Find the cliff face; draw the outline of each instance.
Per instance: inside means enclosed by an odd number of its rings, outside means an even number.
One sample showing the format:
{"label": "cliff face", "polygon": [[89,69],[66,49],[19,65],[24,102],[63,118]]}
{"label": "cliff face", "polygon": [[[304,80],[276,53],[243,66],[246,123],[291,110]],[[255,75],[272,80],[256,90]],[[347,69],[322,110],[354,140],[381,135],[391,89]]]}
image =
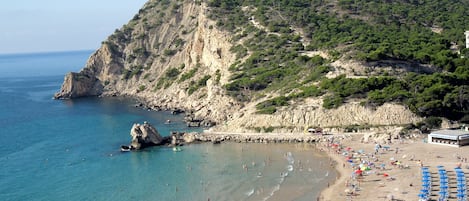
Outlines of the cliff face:
{"label": "cliff face", "polygon": [[[194,119],[209,120],[217,123],[216,130],[245,130],[257,127],[272,127],[295,128],[289,131],[298,131],[307,126],[335,126],[366,123],[370,124],[391,125],[413,122],[420,120],[409,111],[402,107],[385,105],[374,111],[355,104],[347,104],[343,107],[335,110],[325,110],[316,104],[316,99],[311,100],[314,104],[306,102],[300,105],[287,107],[272,115],[259,115],[255,113],[255,106],[261,99],[248,103],[242,103],[227,95],[222,85],[228,84],[231,74],[229,68],[236,60],[236,55],[229,50],[234,44],[230,41],[234,34],[217,29],[216,22],[209,19],[210,9],[203,3],[188,0],[180,2],[150,0],[129,23],[109,37],[95,53],[91,56],[86,65],[79,73],[71,73],[66,75],[62,89],[54,97],[63,99],[87,96],[112,95],[137,97],[151,107],[166,108],[178,108],[192,112]],[[384,112],[385,118],[380,117]]]}
{"label": "cliff face", "polygon": [[[230,75],[227,69],[234,62],[235,56],[229,50],[231,46],[229,34],[216,29],[215,22],[207,18],[208,9],[205,5],[192,1],[186,1],[180,4],[164,4],[163,2],[150,0],[130,22],[107,39],[100,48],[89,59],[84,69],[80,72],[67,75],[61,90],[54,97],[62,99],[84,96],[111,95],[126,95],[139,98],[148,105],[163,108],[179,108],[193,112],[195,119],[209,119],[216,122],[226,121],[229,115],[239,109],[236,102],[231,97],[226,96],[222,87],[227,82]],[[86,77],[90,79],[74,79],[77,77]]]}
{"label": "cliff face", "polygon": [[69,73],[64,77],[64,82],[60,91],[53,96],[57,99],[62,99],[75,98],[87,96],[96,96],[101,94],[103,90],[102,86],[98,79],[96,78],[94,73],[87,71],[83,71],[79,73]]}

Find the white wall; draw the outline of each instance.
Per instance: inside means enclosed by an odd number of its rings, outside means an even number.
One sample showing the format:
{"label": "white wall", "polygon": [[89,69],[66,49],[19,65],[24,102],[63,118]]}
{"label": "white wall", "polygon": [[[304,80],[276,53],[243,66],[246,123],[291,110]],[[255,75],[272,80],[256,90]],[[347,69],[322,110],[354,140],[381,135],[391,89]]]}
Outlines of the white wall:
{"label": "white wall", "polygon": [[466,44],[466,48],[469,48],[469,31],[467,31],[465,32]]}

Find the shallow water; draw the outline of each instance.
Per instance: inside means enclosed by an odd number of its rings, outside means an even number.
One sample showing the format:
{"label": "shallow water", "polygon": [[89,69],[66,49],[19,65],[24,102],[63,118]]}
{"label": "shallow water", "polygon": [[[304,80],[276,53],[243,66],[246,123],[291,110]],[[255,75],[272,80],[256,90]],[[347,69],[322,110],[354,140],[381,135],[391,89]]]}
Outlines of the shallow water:
{"label": "shallow water", "polygon": [[[167,112],[151,112],[133,107],[134,101],[114,98],[86,98],[69,101],[51,100],[52,94],[59,89],[64,76],[49,76],[56,73],[55,67],[47,71],[47,62],[55,63],[67,61],[73,63],[84,62],[89,53],[83,52],[72,55],[48,55],[39,68],[48,72],[48,76],[7,77],[0,77],[0,136],[1,140],[0,153],[0,200],[209,200],[313,200],[330,179],[335,178],[335,171],[329,168],[327,158],[313,150],[313,145],[295,144],[242,144],[228,143],[219,145],[205,144],[195,144],[183,147],[181,152],[174,152],[168,147],[155,147],[136,152],[124,153],[119,152],[119,146],[130,141],[129,131],[133,123],[147,121],[153,124],[164,135],[168,135],[170,131],[190,131],[182,121],[182,115],[172,115]],[[0,74],[11,62],[20,68],[20,61],[11,61],[19,57],[7,58],[8,62],[2,62],[4,58],[0,56]],[[172,124],[163,124],[167,119],[171,120]],[[24,60],[28,58],[23,55],[20,59]],[[34,62],[22,62],[28,65]],[[32,59],[38,59],[36,54]],[[38,69],[32,67],[24,69]]]}

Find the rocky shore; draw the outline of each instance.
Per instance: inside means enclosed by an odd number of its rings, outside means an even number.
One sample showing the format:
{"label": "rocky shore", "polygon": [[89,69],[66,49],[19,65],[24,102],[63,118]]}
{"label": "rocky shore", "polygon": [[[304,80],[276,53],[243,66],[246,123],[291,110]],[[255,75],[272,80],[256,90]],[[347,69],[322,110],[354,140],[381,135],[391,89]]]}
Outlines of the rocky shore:
{"label": "rocky shore", "polygon": [[159,133],[156,128],[146,122],[142,124],[134,124],[130,132],[132,139],[129,147],[133,149],[140,149],[151,146],[180,146],[193,143],[205,143],[209,142],[214,144],[218,144],[224,142],[247,143],[313,143],[329,141],[335,139],[343,139],[351,137],[345,134],[341,135],[328,135],[305,133],[244,133],[222,132],[215,132],[205,131],[200,133],[196,132],[185,133],[177,132],[173,132],[168,136],[162,137]]}
{"label": "rocky shore", "polygon": [[227,142],[246,143],[310,143],[321,142],[326,141],[331,138],[344,138],[348,136],[346,135],[337,136],[335,135],[308,134],[298,133],[239,133],[217,132],[206,132],[200,133],[194,133],[194,138],[196,141],[217,143],[227,141]]}

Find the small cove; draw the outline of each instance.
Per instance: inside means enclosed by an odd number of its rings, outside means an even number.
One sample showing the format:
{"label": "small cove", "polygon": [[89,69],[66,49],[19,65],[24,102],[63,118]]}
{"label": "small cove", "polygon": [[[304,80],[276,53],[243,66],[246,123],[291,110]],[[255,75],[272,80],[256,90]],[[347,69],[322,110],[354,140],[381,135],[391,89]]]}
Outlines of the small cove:
{"label": "small cove", "polygon": [[[147,121],[151,123],[164,135],[168,135],[170,131],[190,131],[183,121],[183,115],[172,115],[168,112],[151,112],[134,107],[131,100],[115,98],[88,98],[60,101],[51,99],[54,92],[59,90],[63,77],[51,71],[48,76],[28,77],[0,77],[0,120],[2,145],[0,149],[0,200],[192,200],[281,200],[312,200],[327,183],[335,178],[335,171],[329,167],[328,158],[322,153],[317,153],[312,144],[248,144],[226,143],[215,145],[209,143],[184,146],[182,152],[174,152],[168,147],[154,147],[137,152],[123,153],[119,152],[119,146],[130,141],[129,131],[133,123]],[[59,60],[75,63],[82,62],[89,53],[84,52],[74,55],[48,55],[47,60],[55,63]],[[2,63],[0,58],[0,71],[15,62],[9,58],[8,63]],[[39,63],[41,70],[47,69],[47,63]],[[167,119],[171,120],[172,124],[165,124]]]}

